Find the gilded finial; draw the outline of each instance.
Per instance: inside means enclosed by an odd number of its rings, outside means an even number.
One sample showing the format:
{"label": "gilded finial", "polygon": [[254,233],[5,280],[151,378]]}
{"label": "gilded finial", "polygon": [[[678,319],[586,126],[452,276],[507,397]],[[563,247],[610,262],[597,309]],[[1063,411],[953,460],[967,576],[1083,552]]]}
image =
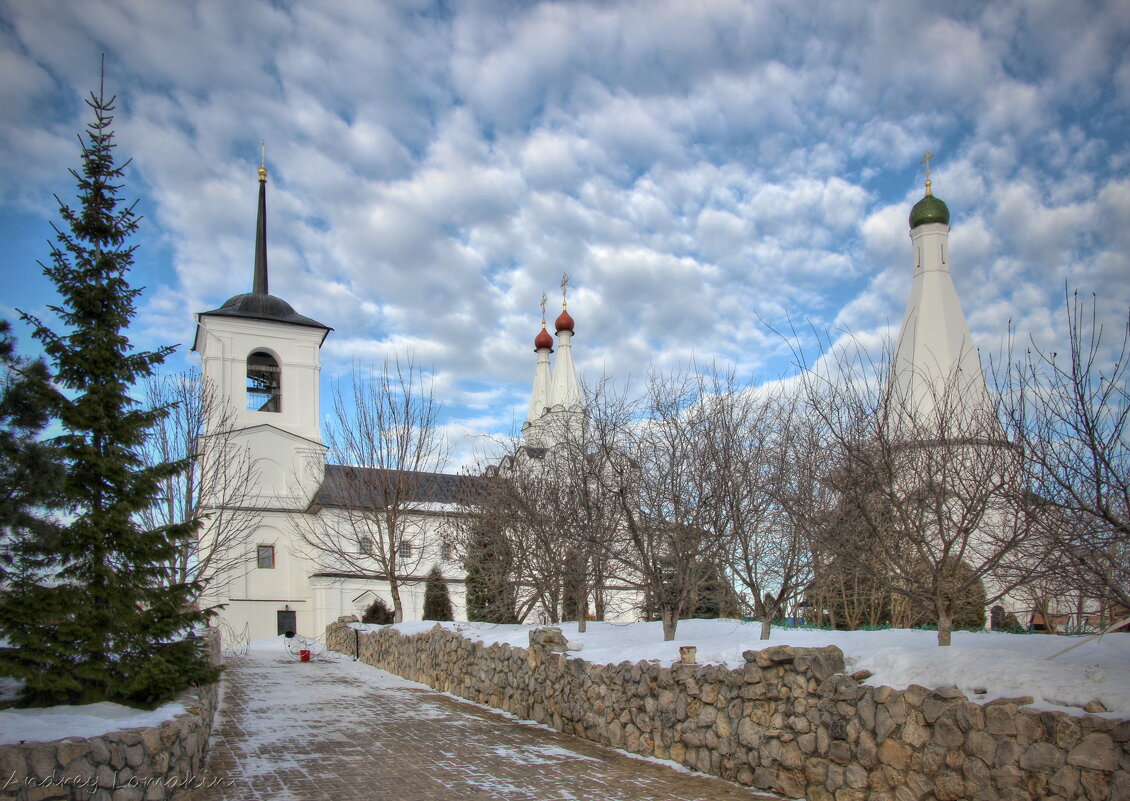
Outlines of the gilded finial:
{"label": "gilded finial", "polygon": [[567,273],[563,273],[563,277],[560,285],[562,292],[562,306],[563,310],[567,309],[567,285],[569,281],[569,277]]}
{"label": "gilded finial", "polygon": [[265,183],[267,180],[268,172],[265,166],[265,142],[261,142],[261,166],[258,171],[258,178],[261,183]]}
{"label": "gilded finial", "polygon": [[541,298],[540,309],[541,307],[541,323],[543,328],[547,327],[546,326],[546,313],[547,295],[543,291]]}
{"label": "gilded finial", "polygon": [[925,194],[928,196],[932,195],[932,182],[930,176],[930,169],[929,160],[936,155],[928,151],[924,155],[924,157],[919,161],[925,165],[926,178],[925,185]]}

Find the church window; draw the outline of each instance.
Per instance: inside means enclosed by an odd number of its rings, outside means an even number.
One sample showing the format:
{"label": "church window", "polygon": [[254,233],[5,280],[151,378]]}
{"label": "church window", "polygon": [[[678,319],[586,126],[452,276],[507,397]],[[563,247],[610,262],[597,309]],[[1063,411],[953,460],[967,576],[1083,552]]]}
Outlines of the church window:
{"label": "church window", "polygon": [[359,554],[364,555],[372,554],[373,550],[373,539],[367,536],[363,536],[359,540],[358,550]]}
{"label": "church window", "polygon": [[443,542],[441,546],[441,561],[448,562],[453,561],[453,546],[447,542]]}
{"label": "church window", "polygon": [[411,543],[405,542],[400,542],[398,549],[398,556],[402,559],[407,559],[411,558],[413,551],[413,547]]}
{"label": "church window", "polygon": [[257,568],[273,569],[275,566],[275,549],[273,545],[259,545],[257,548]]}
{"label": "church window", "polygon": [[255,351],[247,358],[247,410],[270,412],[281,412],[281,369],[276,359],[270,354],[264,351]]}

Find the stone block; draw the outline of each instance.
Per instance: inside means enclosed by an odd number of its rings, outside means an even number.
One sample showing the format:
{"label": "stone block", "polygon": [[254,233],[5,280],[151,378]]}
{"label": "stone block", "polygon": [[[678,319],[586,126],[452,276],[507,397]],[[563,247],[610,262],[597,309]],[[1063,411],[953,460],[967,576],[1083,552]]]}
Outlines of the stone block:
{"label": "stone block", "polygon": [[860,764],[853,763],[846,766],[844,770],[844,783],[850,788],[860,790],[864,789],[868,787],[868,773]]}
{"label": "stone block", "polygon": [[1077,745],[1068,752],[1066,759],[1068,764],[1085,769],[1107,771],[1113,771],[1118,767],[1119,757],[1119,750],[1110,735],[1098,731],[1085,736]]}
{"label": "stone block", "polygon": [[893,739],[886,739],[879,745],[878,758],[881,763],[901,771],[906,769],[909,764],[913,751],[908,746]]}
{"label": "stone block", "polygon": [[946,765],[947,750],[935,745],[930,745],[916,751],[912,760],[912,765],[915,770],[927,776],[934,776]]}
{"label": "stone block", "polygon": [[894,691],[884,703],[883,705],[886,711],[895,724],[901,724],[905,722],[907,718],[908,706],[904,692]]}
{"label": "stone block", "polygon": [[1110,801],[1130,801],[1130,770],[1118,770],[1113,773],[1111,779],[1111,790]]}
{"label": "stone block", "polygon": [[978,730],[969,733],[964,746],[966,753],[982,761],[988,765],[994,764],[997,745],[996,740],[985,731]]}
{"label": "stone block", "polygon": [[934,727],[933,740],[935,743],[947,749],[956,749],[961,748],[965,741],[965,736],[956,723],[946,718],[938,719]]}
{"label": "stone block", "polygon": [[987,706],[985,710],[986,728],[990,734],[999,735],[1016,735],[1016,707],[1010,704],[1001,703]]}
{"label": "stone block", "polygon": [[778,760],[784,767],[792,769],[798,769],[802,767],[805,758],[796,742],[789,742],[782,746],[778,755]]}
{"label": "stone block", "polygon": [[560,628],[554,627],[543,627],[530,630],[529,635],[529,648],[543,648],[549,651],[562,652],[566,650],[568,643]]}
{"label": "stone block", "polygon": [[1111,791],[1111,786],[1109,775],[1099,771],[1085,770],[1081,772],[1080,781],[1085,791],[1089,801],[1108,801]]}
{"label": "stone block", "polygon": [[828,761],[819,757],[810,757],[805,760],[803,768],[807,779],[810,785],[819,784],[823,784],[827,778],[828,770]]}
{"label": "stone block", "polygon": [[828,759],[838,764],[845,765],[852,761],[852,750],[850,744],[843,740],[836,740],[829,743],[828,754]]}
{"label": "stone block", "polygon": [[871,768],[875,766],[877,759],[877,751],[878,747],[875,739],[869,731],[864,731],[860,733],[855,750],[855,758],[858,763],[866,768]]}
{"label": "stone block", "polygon": [[1045,734],[1044,726],[1039,714],[1029,710],[1020,710],[1017,714],[1015,719],[1017,742],[1021,745],[1026,745],[1042,740]]}
{"label": "stone block", "polygon": [[1048,786],[1051,791],[1067,798],[1074,798],[1079,788],[1079,772],[1076,768],[1066,765],[1057,770],[1049,781]]}
{"label": "stone block", "polygon": [[965,781],[958,774],[951,772],[943,772],[935,777],[933,781],[933,796],[939,801],[959,801],[966,798],[965,787]]}
{"label": "stone block", "polygon": [[967,783],[971,786],[982,788],[986,787],[989,783],[991,778],[990,771],[987,762],[975,757],[971,757],[964,760],[961,769],[962,774]]}
{"label": "stone block", "polygon": [[790,798],[803,798],[806,794],[807,783],[802,771],[782,767],[777,770],[774,783],[774,789],[779,793]]}
{"label": "stone block", "polygon": [[898,724],[894,721],[888,709],[885,705],[880,705],[876,708],[874,729],[876,738],[880,742],[888,738],[896,728]]}
{"label": "stone block", "polygon": [[15,745],[0,746],[0,776],[6,782],[10,781],[16,784],[22,783],[28,775],[27,764],[21,750]]}
{"label": "stone block", "polygon": [[1058,749],[1049,743],[1037,742],[1026,747],[1019,758],[1019,764],[1024,770],[1043,773],[1053,773],[1063,765],[1065,755]]}
{"label": "stone block", "polygon": [[1025,775],[1018,766],[1010,764],[993,769],[991,772],[993,782],[998,788],[1003,789],[1018,787],[1024,783]]}

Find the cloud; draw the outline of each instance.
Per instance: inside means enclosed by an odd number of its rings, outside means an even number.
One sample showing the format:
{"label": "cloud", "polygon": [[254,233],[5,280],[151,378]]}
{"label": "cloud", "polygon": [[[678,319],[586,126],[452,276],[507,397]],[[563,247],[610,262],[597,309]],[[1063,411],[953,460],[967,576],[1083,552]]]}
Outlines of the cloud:
{"label": "cloud", "polygon": [[[531,378],[541,292],[549,292],[552,324],[562,272],[571,274],[570,309],[577,321],[576,357],[583,377],[643,375],[650,365],[671,366],[717,357],[747,375],[775,377],[792,368],[787,343],[767,328],[841,331],[875,343],[902,317],[912,269],[906,214],[922,193],[921,153],[934,151],[933,188],[950,205],[955,280],[977,342],[995,340],[1008,325],[1039,331],[1055,321],[1063,285],[1101,288],[1109,320],[1129,296],[1130,150],[1125,132],[1130,83],[1125,46],[1130,20],[1125,4],[1092,2],[1077,12],[1061,4],[1014,2],[954,8],[923,4],[825,4],[803,15],[784,2],[678,2],[396,3],[188,2],[168,7],[138,0],[4,4],[0,40],[6,109],[0,140],[9,167],[0,178],[0,214],[52,216],[51,192],[69,190],[64,168],[76,162],[73,135],[85,122],[81,98],[95,83],[99,53],[107,52],[107,85],[120,96],[119,144],[134,159],[126,191],[141,195],[148,240],[136,276],[146,287],[135,332],[142,341],[190,341],[192,315],[249,288],[260,140],[267,145],[271,287],[299,310],[335,328],[323,352],[327,377],[410,348],[433,369],[453,423],[471,432],[521,419]],[[43,306],[35,293],[19,303]]]}

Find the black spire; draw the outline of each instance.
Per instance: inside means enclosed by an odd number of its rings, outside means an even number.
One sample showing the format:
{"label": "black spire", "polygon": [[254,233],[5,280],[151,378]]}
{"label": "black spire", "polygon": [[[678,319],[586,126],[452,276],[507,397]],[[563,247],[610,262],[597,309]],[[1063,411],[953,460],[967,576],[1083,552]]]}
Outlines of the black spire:
{"label": "black spire", "polygon": [[266,242],[266,194],[267,172],[265,166],[261,166],[258,172],[260,186],[259,191],[254,267],[253,294],[260,295],[269,295],[268,284],[267,253]]}
{"label": "black spire", "polygon": [[201,316],[222,316],[278,322],[323,329],[327,332],[332,329],[310,318],[298,314],[289,303],[278,297],[269,294],[266,243],[266,193],[267,171],[265,166],[261,166],[258,173],[260,183],[254,266],[253,287],[251,292],[234,296],[226,301],[219,309],[201,313]]}

